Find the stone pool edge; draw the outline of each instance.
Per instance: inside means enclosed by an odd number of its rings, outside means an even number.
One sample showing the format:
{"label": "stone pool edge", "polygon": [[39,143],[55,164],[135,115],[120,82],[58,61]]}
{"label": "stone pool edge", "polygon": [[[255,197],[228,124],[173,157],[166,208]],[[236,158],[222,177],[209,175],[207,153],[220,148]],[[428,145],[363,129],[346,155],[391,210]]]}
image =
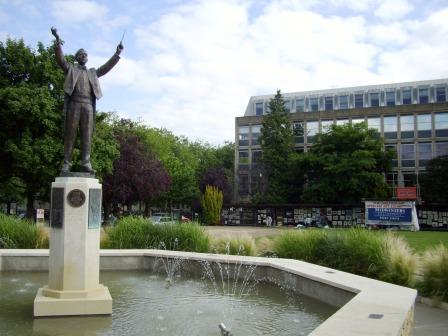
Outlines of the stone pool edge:
{"label": "stone pool edge", "polygon": [[[212,262],[240,263],[257,265],[266,270],[273,269],[285,274],[291,274],[308,280],[326,289],[326,302],[331,303],[334,299],[334,305],[339,307],[344,302],[340,309],[312,332],[312,336],[345,335],[410,335],[413,327],[415,301],[417,296],[416,290],[387,283],[304,262],[290,259],[254,257],[232,256],[213,254],[170,251],[145,249],[146,250],[100,250],[100,269],[104,271],[111,270],[130,270],[149,269],[151,260],[158,257],[179,258],[194,261],[206,260]],[[49,250],[12,250],[5,249],[0,251],[0,271],[48,271],[48,262]],[[353,293],[353,297],[347,302],[346,298],[338,297],[345,292]]]}

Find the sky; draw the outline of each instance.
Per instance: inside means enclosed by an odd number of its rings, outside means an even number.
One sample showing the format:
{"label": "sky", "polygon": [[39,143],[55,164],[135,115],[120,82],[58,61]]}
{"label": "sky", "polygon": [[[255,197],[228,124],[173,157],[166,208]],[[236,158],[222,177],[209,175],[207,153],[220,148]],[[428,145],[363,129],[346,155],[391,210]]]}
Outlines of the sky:
{"label": "sky", "polygon": [[89,51],[89,67],[99,67],[112,55],[124,32],[124,48],[121,59],[114,69],[100,80],[104,97],[97,102],[97,110],[116,113],[121,117],[139,121],[151,127],[165,128],[177,135],[217,145],[234,140],[235,117],[243,116],[250,97],[255,95],[274,94],[278,88],[284,93],[303,91],[443,78],[448,78],[448,0],[299,0],[295,1],[243,0],[199,0],[189,1],[167,0],[67,0],[61,1],[39,0],[0,0],[0,41],[23,38],[28,47],[36,48],[39,41],[48,46],[54,41],[49,28],[55,26],[64,42],[63,49],[66,54],[73,54],[81,47]]}

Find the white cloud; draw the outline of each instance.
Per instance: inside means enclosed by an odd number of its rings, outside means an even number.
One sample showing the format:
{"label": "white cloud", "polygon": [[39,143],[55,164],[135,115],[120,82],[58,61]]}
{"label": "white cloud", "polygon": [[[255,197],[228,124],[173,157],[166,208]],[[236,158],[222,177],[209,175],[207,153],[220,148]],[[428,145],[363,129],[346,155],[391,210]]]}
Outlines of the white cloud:
{"label": "white cloud", "polygon": [[54,16],[60,21],[66,23],[80,23],[92,20],[99,20],[103,16],[107,14],[108,10],[105,5],[97,4],[96,2],[87,0],[65,0],[63,1],[55,1],[52,5],[52,11]]}
{"label": "white cloud", "polygon": [[399,19],[406,16],[408,14],[413,10],[413,6],[406,0],[384,0],[379,3],[376,12],[375,10],[375,15],[380,18],[387,21]]}

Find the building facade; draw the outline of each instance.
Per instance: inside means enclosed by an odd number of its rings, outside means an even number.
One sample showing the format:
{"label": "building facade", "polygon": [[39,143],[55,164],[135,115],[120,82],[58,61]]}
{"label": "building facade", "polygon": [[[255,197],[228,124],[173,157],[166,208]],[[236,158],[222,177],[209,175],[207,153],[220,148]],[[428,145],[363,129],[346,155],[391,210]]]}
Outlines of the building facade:
{"label": "building facade", "polygon": [[[428,161],[435,157],[448,154],[448,110],[447,93],[448,79],[432,80],[323,90],[289,93],[283,93],[286,110],[290,113],[295,139],[295,147],[298,152],[306,152],[312,146],[314,136],[320,132],[324,132],[332,124],[337,124],[367,122],[369,128],[376,128],[385,141],[385,147],[394,149],[396,153],[393,163],[393,170],[385,177],[391,186],[418,186],[418,174],[424,170]],[[262,153],[259,139],[264,115],[268,113],[268,104],[273,95],[251,96],[243,117],[237,117],[235,121],[235,186],[234,202],[247,202],[259,189],[262,182],[261,157]]]}

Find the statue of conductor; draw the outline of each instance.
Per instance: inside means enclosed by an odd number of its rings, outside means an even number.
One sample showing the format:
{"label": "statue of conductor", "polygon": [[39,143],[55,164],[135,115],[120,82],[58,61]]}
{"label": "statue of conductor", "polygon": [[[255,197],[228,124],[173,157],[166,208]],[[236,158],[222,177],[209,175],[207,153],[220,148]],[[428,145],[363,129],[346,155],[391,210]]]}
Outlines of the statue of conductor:
{"label": "statue of conductor", "polygon": [[65,123],[64,138],[64,159],[61,171],[61,174],[68,173],[72,165],[72,155],[78,128],[79,127],[81,139],[81,161],[82,171],[94,174],[90,159],[92,136],[95,120],[96,100],[101,98],[102,94],[99,83],[98,77],[102,76],[109,72],[118,62],[120,58],[119,56],[123,48],[122,41],[118,45],[115,54],[103,65],[97,69],[93,68],[88,69],[86,66],[88,59],[88,54],[84,49],[80,49],[76,52],[75,57],[76,63],[72,64],[66,61],[63,54],[61,45],[63,43],[58,34],[56,28],[52,27],[51,31],[55,38],[55,49],[56,61],[64,71],[66,76],[63,87],[65,95],[64,104]]}

